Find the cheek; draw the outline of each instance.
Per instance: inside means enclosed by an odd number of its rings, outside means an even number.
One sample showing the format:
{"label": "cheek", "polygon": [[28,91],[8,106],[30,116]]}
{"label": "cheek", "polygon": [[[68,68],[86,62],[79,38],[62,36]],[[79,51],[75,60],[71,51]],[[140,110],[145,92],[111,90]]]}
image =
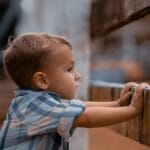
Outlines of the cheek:
{"label": "cheek", "polygon": [[69,85],[70,83],[70,86],[74,86],[75,85],[75,81],[74,76],[70,73],[71,74],[68,73],[66,77],[66,81]]}
{"label": "cheek", "polygon": [[67,74],[62,74],[61,79],[59,77],[59,86],[57,87],[57,91],[60,95],[62,98],[67,99],[73,99],[75,95],[76,91],[76,85],[73,75],[69,74],[71,73],[65,73]]}
{"label": "cheek", "polygon": [[66,88],[69,92],[69,90],[72,91],[73,89],[73,92],[76,86],[76,84],[73,76],[72,75],[68,75],[64,80],[63,83],[64,81],[64,86],[66,86]]}

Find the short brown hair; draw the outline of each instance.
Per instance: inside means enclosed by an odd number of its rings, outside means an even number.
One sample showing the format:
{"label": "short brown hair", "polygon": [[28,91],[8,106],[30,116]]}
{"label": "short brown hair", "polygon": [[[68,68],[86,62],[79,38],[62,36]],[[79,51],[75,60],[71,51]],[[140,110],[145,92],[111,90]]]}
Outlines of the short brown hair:
{"label": "short brown hair", "polygon": [[4,66],[6,70],[9,75],[20,88],[29,88],[33,85],[32,81],[32,77],[35,72],[38,71],[42,70],[45,66],[46,62],[46,59],[50,56],[51,52],[55,50],[59,45],[64,44],[70,47],[71,49],[71,46],[69,42],[64,38],[59,36],[55,36],[43,33],[28,33],[22,35],[15,39],[11,42],[9,42],[9,44],[5,51],[3,56]]}

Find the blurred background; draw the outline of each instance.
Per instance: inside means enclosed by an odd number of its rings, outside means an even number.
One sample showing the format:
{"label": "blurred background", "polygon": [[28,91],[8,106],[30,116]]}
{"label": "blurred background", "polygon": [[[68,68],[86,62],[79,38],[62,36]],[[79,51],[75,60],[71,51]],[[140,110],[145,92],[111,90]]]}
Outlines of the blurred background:
{"label": "blurred background", "polygon": [[[1,124],[5,116],[12,97],[14,96],[13,90],[17,88],[17,87],[5,74],[3,69],[2,52],[6,47],[8,38],[11,34],[17,36],[26,32],[42,32],[66,36],[72,44],[74,53],[77,61],[77,68],[82,75],[80,87],[76,97],[82,99],[87,99],[90,97],[89,90],[93,81],[104,81],[116,83],[125,83],[129,81],[142,82],[150,82],[150,5],[150,1],[144,0],[121,0],[60,0],[0,0],[0,113],[0,122]],[[71,149],[85,150],[90,149],[95,150],[89,146],[89,135],[86,129],[80,129],[75,132],[74,136],[71,140]]]}

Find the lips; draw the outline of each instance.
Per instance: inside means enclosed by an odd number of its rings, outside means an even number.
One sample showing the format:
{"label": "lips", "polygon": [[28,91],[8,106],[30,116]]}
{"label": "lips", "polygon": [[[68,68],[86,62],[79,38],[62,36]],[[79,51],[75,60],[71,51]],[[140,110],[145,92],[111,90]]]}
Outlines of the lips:
{"label": "lips", "polygon": [[77,83],[76,86],[77,89],[79,87],[79,83]]}

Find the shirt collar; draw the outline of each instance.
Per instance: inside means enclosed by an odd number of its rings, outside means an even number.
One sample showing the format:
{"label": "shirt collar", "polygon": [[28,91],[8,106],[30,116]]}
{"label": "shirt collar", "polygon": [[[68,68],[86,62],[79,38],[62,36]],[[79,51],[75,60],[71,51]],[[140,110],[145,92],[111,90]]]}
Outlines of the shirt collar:
{"label": "shirt collar", "polygon": [[15,95],[16,97],[19,96],[31,95],[35,95],[48,94],[48,95],[53,97],[55,100],[60,101],[60,97],[59,94],[53,92],[45,91],[38,91],[30,89],[16,89],[15,91]]}

